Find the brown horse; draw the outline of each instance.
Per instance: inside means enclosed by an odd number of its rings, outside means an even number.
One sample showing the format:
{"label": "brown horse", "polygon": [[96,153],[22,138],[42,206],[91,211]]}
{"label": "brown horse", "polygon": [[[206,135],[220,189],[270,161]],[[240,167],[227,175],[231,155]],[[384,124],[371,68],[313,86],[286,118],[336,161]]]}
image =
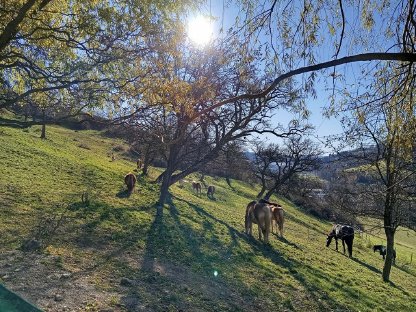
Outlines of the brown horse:
{"label": "brown horse", "polygon": [[134,174],[130,173],[124,177],[124,181],[127,186],[128,190],[129,195],[130,194],[132,193],[135,186],[137,180]]}
{"label": "brown horse", "polygon": [[212,199],[213,198],[214,198],[215,187],[211,185],[209,187],[208,185],[207,193],[207,197]]}
{"label": "brown horse", "polygon": [[[284,215],[284,209],[279,205],[275,206],[269,206],[271,210],[271,231],[273,234],[273,223],[275,222],[279,230],[281,238],[283,235]],[[277,230],[276,228],[276,232],[277,234]]]}
{"label": "brown horse", "polygon": [[[284,209],[280,204],[272,202],[269,201],[264,199],[260,199],[258,202],[263,203],[268,205],[271,211],[271,232],[273,233],[274,224],[272,223],[276,223],[277,227],[279,228],[280,236],[283,237],[284,214]],[[277,230],[276,228],[276,232],[277,234]]]}
{"label": "brown horse", "polygon": [[192,183],[192,187],[195,192],[196,190],[196,194],[198,195],[202,193],[202,187],[200,183],[198,182],[193,181]]}
{"label": "brown horse", "polygon": [[245,217],[245,229],[247,234],[252,235],[252,224],[254,223],[258,225],[259,236],[259,240],[262,240],[262,233],[264,238],[263,242],[267,244],[269,241],[270,228],[271,220],[271,211],[268,205],[264,203],[259,203],[256,201],[252,201],[247,205]]}

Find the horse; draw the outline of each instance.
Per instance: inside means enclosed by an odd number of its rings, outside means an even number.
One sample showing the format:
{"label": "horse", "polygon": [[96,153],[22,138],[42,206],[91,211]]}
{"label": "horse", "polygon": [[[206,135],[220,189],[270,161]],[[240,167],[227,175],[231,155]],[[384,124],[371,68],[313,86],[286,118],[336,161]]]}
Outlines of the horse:
{"label": "horse", "polygon": [[[279,205],[277,206],[269,206],[271,211],[271,231],[273,234],[273,223],[275,222],[279,230],[281,238],[282,236],[283,238],[283,234],[284,214],[284,209],[282,208],[283,207]],[[277,234],[277,230],[276,228],[276,232]]]}
{"label": "horse", "polygon": [[[373,248],[373,252],[379,251],[380,255],[382,255],[383,259],[384,260],[387,253],[387,248],[383,245],[374,245]],[[395,263],[396,257],[396,252],[393,248],[393,263]]]}
{"label": "horse", "polygon": [[[271,231],[273,234],[273,230],[274,226],[273,223],[276,223],[277,227],[279,228],[280,236],[283,237],[284,214],[284,209],[280,204],[272,202],[269,201],[264,199],[260,199],[258,203],[263,203],[268,204],[271,211]],[[276,232],[277,234],[277,230],[276,228]]]}
{"label": "horse", "polygon": [[133,173],[129,173],[124,177],[124,181],[127,186],[128,190],[129,195],[130,194],[132,193],[135,186],[137,180],[134,174]]}
{"label": "horse", "polygon": [[351,259],[352,255],[352,250],[354,235],[354,231],[353,227],[346,225],[335,224],[329,233],[327,237],[327,241],[326,245],[328,248],[332,240],[332,238],[335,238],[336,248],[337,252],[338,250],[338,239],[342,239],[343,251],[344,255],[345,253],[345,243],[347,244],[349,256]]}
{"label": "horse", "polygon": [[199,193],[200,195],[202,191],[202,187],[200,183],[198,182],[193,181],[192,183],[192,187],[194,191],[196,191],[197,196]]}
{"label": "horse", "polygon": [[211,186],[208,186],[207,193],[207,197],[213,199],[214,197],[215,187],[213,185],[209,185]]}
{"label": "horse", "polygon": [[259,203],[256,201],[251,201],[247,206],[245,216],[245,228],[246,234],[252,235],[252,224],[254,223],[258,225],[259,240],[262,240],[262,234],[264,238],[264,243],[269,244],[269,239],[271,220],[271,211],[268,205],[264,203]]}

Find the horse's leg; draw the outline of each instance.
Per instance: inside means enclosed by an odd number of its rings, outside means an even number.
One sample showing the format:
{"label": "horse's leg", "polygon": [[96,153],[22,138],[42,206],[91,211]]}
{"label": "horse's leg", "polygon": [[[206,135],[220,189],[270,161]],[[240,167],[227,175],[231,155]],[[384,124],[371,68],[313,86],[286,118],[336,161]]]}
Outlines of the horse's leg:
{"label": "horse's leg", "polygon": [[269,231],[268,233],[267,228],[265,228],[263,232],[264,240],[265,243],[267,244],[269,241]]}
{"label": "horse's leg", "polygon": [[339,238],[335,237],[335,241],[336,251],[338,251],[338,239]]}
{"label": "horse's leg", "polygon": [[349,257],[352,258],[352,254],[353,240],[353,236],[352,239],[348,239],[347,241],[347,245],[348,249]]}
{"label": "horse's leg", "polygon": [[262,229],[259,223],[258,225],[259,239],[261,242],[262,238]]}
{"label": "horse's leg", "polygon": [[342,239],[343,251],[344,255],[345,253],[345,241],[346,240]]}
{"label": "horse's leg", "polygon": [[245,215],[245,233],[248,234],[249,232],[249,217],[247,213]]}
{"label": "horse's leg", "polygon": [[248,235],[252,236],[252,221],[250,216],[247,216],[247,224],[246,228],[247,234],[250,234]]}

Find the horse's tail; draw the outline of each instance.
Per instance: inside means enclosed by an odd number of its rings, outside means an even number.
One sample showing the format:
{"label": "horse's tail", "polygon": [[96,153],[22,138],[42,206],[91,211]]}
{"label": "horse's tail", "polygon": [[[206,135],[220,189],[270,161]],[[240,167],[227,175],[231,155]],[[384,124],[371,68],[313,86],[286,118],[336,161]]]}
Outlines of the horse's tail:
{"label": "horse's tail", "polygon": [[251,219],[252,212],[255,204],[258,203],[255,201],[253,201],[249,203],[246,208],[245,219],[245,229],[247,234],[249,234],[249,228],[252,220]]}

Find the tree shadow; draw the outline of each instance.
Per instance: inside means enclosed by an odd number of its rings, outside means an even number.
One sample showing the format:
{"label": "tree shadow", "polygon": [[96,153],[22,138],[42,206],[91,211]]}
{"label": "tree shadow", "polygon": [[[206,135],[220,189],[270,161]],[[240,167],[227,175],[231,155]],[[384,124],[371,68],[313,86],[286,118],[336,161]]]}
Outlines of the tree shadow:
{"label": "tree shadow", "polygon": [[358,259],[358,258],[353,257],[350,259],[357,263],[376,273],[379,274],[383,273],[378,269]]}
{"label": "tree shadow", "polygon": [[275,233],[272,235],[275,235],[277,239],[286,244],[294,248],[299,250],[303,250],[302,247],[301,247],[294,243],[289,241],[284,237],[279,236],[279,235]]}
{"label": "tree shadow", "polygon": [[[159,251],[158,247],[160,243],[159,240],[162,239],[167,231],[168,230],[163,221],[163,215],[159,214],[155,214],[155,216],[150,228],[147,234],[147,238],[145,242],[146,247],[141,266],[142,269],[148,271],[153,271],[155,266],[155,258]],[[153,204],[156,208],[157,203]]]}
{"label": "tree shadow", "polygon": [[394,267],[414,277],[416,277],[416,275],[413,271],[406,267],[404,266],[406,265],[400,265],[402,266],[395,265]]}
{"label": "tree shadow", "polygon": [[0,127],[8,127],[22,129],[28,128],[35,124],[35,123],[21,121],[12,119],[8,119],[1,117],[0,118]]}
{"label": "tree shadow", "polygon": [[[254,237],[239,231],[224,221],[217,218],[206,211],[201,207],[178,197],[174,197],[174,199],[185,202],[191,208],[197,212],[201,217],[210,220],[210,222],[218,223],[226,227],[231,237],[232,241],[227,252],[232,253],[232,250],[243,241],[248,245],[249,245],[253,254],[260,254],[271,261],[275,265],[288,269],[292,275],[309,293],[309,295],[315,298],[315,302],[319,310],[327,310],[328,306],[323,302],[321,302],[321,296],[319,288],[315,287],[310,281],[300,273],[304,269],[304,264],[287,258],[283,256],[269,244],[265,244]],[[325,299],[331,307],[341,307],[343,306],[329,297]],[[280,238],[281,241],[295,248],[300,249],[296,244],[292,243],[284,238]],[[322,276],[326,278],[329,282],[336,283],[327,276],[322,273]],[[315,273],[315,268],[310,268],[310,271]],[[255,265],[252,262],[251,265]]]}
{"label": "tree shadow", "polygon": [[389,280],[388,284],[393,287],[401,291],[406,295],[410,297],[414,296],[414,294],[411,294],[401,287],[395,284],[394,282],[390,281]]}

